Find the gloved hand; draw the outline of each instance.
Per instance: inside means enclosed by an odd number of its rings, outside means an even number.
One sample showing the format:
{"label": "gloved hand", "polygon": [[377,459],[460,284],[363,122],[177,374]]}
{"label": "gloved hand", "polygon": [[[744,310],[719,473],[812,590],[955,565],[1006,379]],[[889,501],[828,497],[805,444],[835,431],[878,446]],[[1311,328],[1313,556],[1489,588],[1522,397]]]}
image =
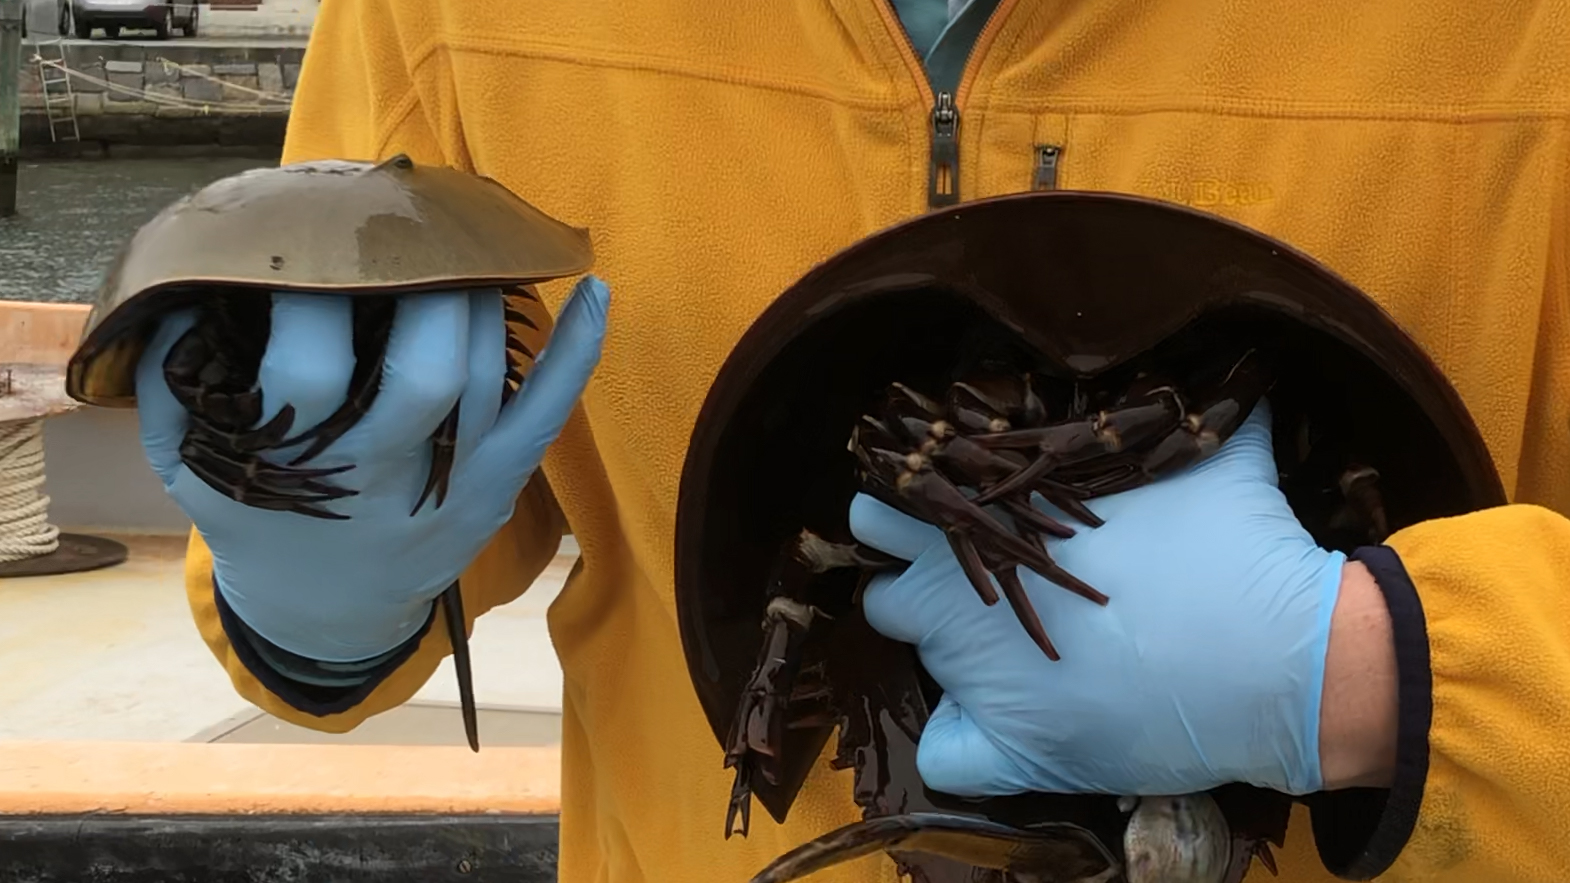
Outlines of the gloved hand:
{"label": "gloved hand", "polygon": [[[144,450],[168,492],[200,532],[211,551],[218,590],[237,615],[262,637],[295,654],[326,662],[360,661],[392,650],[413,636],[427,620],[433,602],[512,516],[517,497],[567,420],[600,357],[610,294],[602,281],[588,276],[577,285],[520,393],[501,409],[501,379],[506,369],[503,299],[498,291],[410,295],[400,299],[384,360],[384,379],[373,405],[357,424],[309,465],[325,467],[351,463],[356,467],[329,480],[359,492],[323,505],[349,519],[334,520],[248,507],[212,489],[183,465],[179,453],[188,418],[161,374],[165,354],[194,321],[188,313],[167,318],[138,366],[137,395]],[[277,293],[273,298],[271,335],[260,371],[264,424],[287,403],[296,409],[291,437],[323,421],[344,402],[354,363],[348,298]],[[439,510],[430,503],[409,515],[426,481],[431,453],[430,436],[461,395],[462,402],[449,492]]]}
{"label": "gloved hand", "polygon": [[[1295,518],[1278,489],[1267,404],[1262,403],[1220,451],[1205,462],[1135,490],[1089,502],[1105,526],[1048,543],[1048,551],[1065,569],[1111,597],[1102,608],[1019,567],[1027,592],[1062,659],[1052,663],[1032,642],[1006,602],[988,608],[979,599],[939,531],[864,495],[851,504],[851,530],[863,542],[914,563],[901,573],[882,576],[864,593],[868,622],[887,637],[916,645],[923,664],[946,692],[919,742],[918,770],[929,787],[958,795],[983,796],[1034,791],[1144,795],[1191,793],[1235,781],[1297,794],[1320,790],[1319,720],[1330,619],[1339,591],[1345,556],[1319,548]],[[1040,508],[1067,524],[1075,522],[1038,498]]]}

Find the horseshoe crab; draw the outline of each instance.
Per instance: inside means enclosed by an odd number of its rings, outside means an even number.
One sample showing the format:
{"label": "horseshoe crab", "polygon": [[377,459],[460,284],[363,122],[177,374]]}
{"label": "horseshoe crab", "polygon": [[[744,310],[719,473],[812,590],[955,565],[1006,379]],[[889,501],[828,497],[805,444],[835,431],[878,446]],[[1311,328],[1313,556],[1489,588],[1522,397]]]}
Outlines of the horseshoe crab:
{"label": "horseshoe crab", "polygon": [[[851,788],[864,819],[783,855],[754,879],[777,883],[880,849],[918,883],[975,881],[1236,883],[1284,839],[1292,799],[1250,786],[1230,785],[1205,794],[1140,798],[1133,806],[1115,796],[1028,794],[977,801],[925,788],[915,769],[916,744],[941,690],[922,669],[913,648],[881,637],[862,617],[857,596],[871,573],[900,563],[856,544],[848,529],[849,501],[862,490],[944,529],[983,603],[997,603],[994,578],[1044,653],[1057,653],[1010,577],[1023,565],[1098,604],[1107,597],[1054,568],[1040,539],[1096,525],[1095,500],[1212,453],[1266,392],[1271,403],[1281,490],[1309,532],[1327,548],[1349,551],[1416,522],[1502,504],[1506,497],[1483,440],[1458,396],[1421,348],[1374,301],[1302,252],[1232,222],[1178,206],[1126,195],[1047,191],[980,200],[907,221],[860,241],[811,270],[760,314],[721,368],[697,419],[682,477],[676,529],[676,601],[689,675],[734,781],[724,834],[746,833],[754,797],[776,821],[784,821],[812,765],[837,731],[831,766],[854,771]],[[1033,493],[1048,498],[1081,527],[1029,514],[1022,503]],[[1189,843],[1177,835],[1194,824],[1207,833]]]}
{"label": "horseshoe crab", "polygon": [[[399,295],[492,287],[504,291],[508,329],[506,376],[497,378],[504,400],[514,394],[552,326],[534,288],[540,282],[586,272],[594,256],[586,233],[552,219],[490,179],[443,167],[419,165],[400,154],[380,163],[328,160],[255,170],[222,179],[168,206],[134,234],[107,272],[67,370],[67,393],[85,404],[120,408],[135,407],[135,367],[160,320],[177,310],[195,309],[197,322],[170,350],[163,373],[191,420],[180,454],[185,465],[213,489],[247,505],[319,518],[344,518],[329,504],[353,492],[332,482],[353,464],[321,468],[309,465],[366,413],[378,393],[384,353]],[[349,295],[352,299],[355,366],[344,405],[317,426],[297,427],[289,404],[264,424],[257,375],[269,336],[270,294],[280,291]],[[478,752],[477,721],[461,595],[456,582],[441,594],[458,679],[467,741]],[[444,503],[461,401],[434,431],[428,479],[410,514]]]}

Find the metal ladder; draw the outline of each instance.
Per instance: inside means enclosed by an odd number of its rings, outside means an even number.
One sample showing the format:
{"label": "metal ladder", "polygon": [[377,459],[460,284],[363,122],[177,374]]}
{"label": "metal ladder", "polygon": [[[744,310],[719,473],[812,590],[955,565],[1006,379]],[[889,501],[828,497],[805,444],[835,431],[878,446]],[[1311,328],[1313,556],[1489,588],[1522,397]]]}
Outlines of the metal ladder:
{"label": "metal ladder", "polygon": [[[42,91],[51,137],[54,142],[80,141],[80,135],[71,80],[68,68],[63,34],[50,39],[39,38],[33,59],[37,67],[42,86]],[[44,47],[53,47],[55,58],[45,58],[43,54]]]}

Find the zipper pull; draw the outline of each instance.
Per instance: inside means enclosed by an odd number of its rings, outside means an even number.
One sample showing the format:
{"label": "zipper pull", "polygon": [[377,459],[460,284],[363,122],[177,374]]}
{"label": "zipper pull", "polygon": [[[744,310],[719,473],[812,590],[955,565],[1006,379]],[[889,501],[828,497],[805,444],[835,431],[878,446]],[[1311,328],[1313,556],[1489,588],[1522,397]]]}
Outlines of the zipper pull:
{"label": "zipper pull", "polygon": [[1062,148],[1057,145],[1038,145],[1036,149],[1036,162],[1033,189],[1038,191],[1045,190],[1053,190],[1057,188],[1058,166]]}
{"label": "zipper pull", "polygon": [[929,175],[929,207],[940,207],[958,203],[958,156],[957,131],[959,116],[950,93],[941,91],[938,95],[932,115],[932,139]]}

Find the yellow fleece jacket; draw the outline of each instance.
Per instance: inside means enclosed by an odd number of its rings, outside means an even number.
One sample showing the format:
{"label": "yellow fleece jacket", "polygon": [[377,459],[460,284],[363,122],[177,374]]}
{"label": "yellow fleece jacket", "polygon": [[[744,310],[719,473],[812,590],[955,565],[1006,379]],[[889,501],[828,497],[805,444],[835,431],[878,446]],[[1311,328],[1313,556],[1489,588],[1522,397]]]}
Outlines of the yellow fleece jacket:
{"label": "yellow fleece jacket", "polygon": [[[1515,503],[1507,507],[1411,528],[1392,538],[1380,582],[1416,586],[1404,622],[1402,781],[1390,792],[1314,809],[1321,856],[1343,876],[1411,881],[1564,881],[1570,874],[1570,380],[1570,7],[1561,2],[1186,0],[1182,2],[1004,0],[979,38],[957,92],[959,199],[1044,187],[1125,191],[1202,207],[1292,242],[1378,298],[1447,371],[1479,423]],[[382,158],[397,152],[490,175],[554,216],[590,229],[614,300],[603,362],[581,405],[509,524],[463,578],[471,616],[514,599],[541,570],[566,522],[581,544],[583,561],[548,617],[565,676],[561,879],[575,883],[746,879],[781,851],[856,817],[848,776],[820,765],[783,827],[756,813],[749,840],[721,839],[730,779],[688,681],[674,617],[672,547],[679,474],[694,419],[721,361],[758,311],[813,264],[864,235],[928,209],[930,114],[935,100],[886,0],[778,0],[727,4],[676,0],[332,0],[323,4],[297,93],[285,159]],[[205,638],[248,700],[295,723],[339,732],[410,698],[450,649],[438,624],[399,669],[350,706],[326,713],[266,686],[234,650],[214,605],[209,556],[196,536],[189,557],[189,597]],[[1282,855],[1282,883],[1329,880],[1303,809]],[[821,875],[824,883],[893,879],[892,864],[877,856]],[[545,288],[554,311],[571,282]]]}

